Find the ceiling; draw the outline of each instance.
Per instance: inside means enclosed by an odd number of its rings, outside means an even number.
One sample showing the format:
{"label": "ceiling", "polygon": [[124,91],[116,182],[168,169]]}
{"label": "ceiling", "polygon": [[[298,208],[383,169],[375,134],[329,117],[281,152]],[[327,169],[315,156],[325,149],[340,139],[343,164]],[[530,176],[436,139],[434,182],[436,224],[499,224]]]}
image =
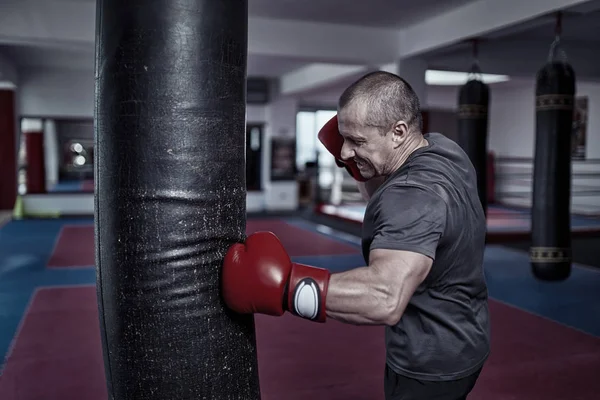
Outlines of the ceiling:
{"label": "ceiling", "polygon": [[[253,17],[272,18],[278,19],[376,27],[397,27],[406,26],[447,11],[454,7],[471,2],[472,0],[315,0],[249,0],[249,15]],[[59,47],[55,48],[29,45],[0,45],[0,51],[15,61],[19,68],[47,68],[77,70],[94,70],[94,49],[67,50]],[[278,77],[286,73],[308,65],[311,60],[301,60],[287,57],[250,54],[248,58],[248,76]],[[67,0],[91,2],[95,0]]]}
{"label": "ceiling", "polygon": [[[545,15],[518,25],[490,33],[478,38],[479,59],[483,72],[506,74],[516,77],[533,76],[547,59],[551,45],[556,37],[557,15]],[[600,0],[588,3],[584,9],[568,10],[562,14],[561,46],[578,75],[594,81],[600,79],[600,68],[598,68],[600,48]],[[471,42],[464,42],[433,51],[424,56],[432,67],[440,69],[464,70],[472,64],[473,46]]]}
{"label": "ceiling", "polygon": [[[249,15],[255,17],[274,18],[286,20],[306,21],[375,27],[404,27],[445,12],[458,6],[469,3],[476,0],[248,0],[248,7]],[[69,0],[73,1],[96,1],[94,0]]]}
{"label": "ceiling", "polygon": [[[585,13],[570,11],[563,13],[561,19],[562,29],[561,38],[566,41],[589,42],[596,42],[600,43],[600,0],[597,5],[598,9],[592,9]],[[555,36],[556,19],[556,15],[547,15],[513,28],[502,35],[506,39],[516,38],[527,39],[553,40]],[[503,32],[496,32],[485,37],[488,38],[494,38],[500,36]]]}
{"label": "ceiling", "polygon": [[[249,12],[251,16],[258,17],[358,25],[374,27],[399,27],[409,25],[474,0],[301,0],[249,0]],[[546,15],[521,24],[487,34],[480,38],[480,59],[485,72],[507,74],[514,76],[531,76],[543,61],[554,38],[555,15]],[[563,18],[563,41],[566,50],[578,71],[584,71],[586,75],[597,75],[600,79],[600,55],[600,34],[600,0],[594,0],[566,12]],[[39,67],[78,70],[92,70],[94,66],[93,48],[78,51],[52,48],[16,45],[0,46],[0,51],[13,59],[19,68],[35,68]],[[311,60],[303,60],[287,57],[250,54],[248,58],[248,75],[275,78],[309,64]],[[428,60],[430,68],[463,71],[470,67],[472,60],[472,46],[467,41],[432,51],[422,56]],[[68,0],[73,1],[94,1],[90,0]]]}
{"label": "ceiling", "polygon": [[63,68],[73,70],[93,70],[95,57],[93,49],[89,51],[81,50],[67,50],[63,48],[57,48],[36,46],[16,45],[0,45],[0,52],[11,58],[16,63],[19,68],[33,68],[37,67],[52,68]]}
{"label": "ceiling", "polygon": [[445,12],[458,6],[468,3],[474,0],[356,0],[352,1],[346,0],[249,0],[249,16],[318,22],[376,27],[405,27]]}
{"label": "ceiling", "polygon": [[[81,71],[92,71],[94,67],[95,54],[91,51],[75,50],[68,50],[61,48],[53,48],[32,46],[14,45],[0,45],[0,52],[7,55],[16,63],[19,68],[44,68]],[[249,54],[247,64],[248,75],[274,78],[309,64],[309,62],[296,59],[278,56],[260,55]]]}

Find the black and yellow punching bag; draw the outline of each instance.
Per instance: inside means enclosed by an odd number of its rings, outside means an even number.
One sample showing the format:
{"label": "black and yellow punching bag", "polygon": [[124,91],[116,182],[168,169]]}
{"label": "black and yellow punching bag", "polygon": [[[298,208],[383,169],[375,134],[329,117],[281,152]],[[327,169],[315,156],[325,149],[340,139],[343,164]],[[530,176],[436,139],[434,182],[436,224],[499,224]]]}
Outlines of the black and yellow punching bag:
{"label": "black and yellow punching bag", "polygon": [[[484,211],[487,215],[487,195],[488,189],[487,180],[488,153],[487,149],[488,137],[488,113],[490,98],[489,86],[482,81],[479,67],[477,62],[474,62],[470,74],[469,80],[461,87],[459,92],[458,119],[458,143],[468,156],[475,169],[477,177],[477,188],[479,196]],[[477,57],[477,48],[475,42],[474,51],[474,56]]]}
{"label": "black and yellow punching bag", "polygon": [[530,260],[534,276],[541,280],[555,281],[567,279],[570,275],[572,259],[571,250],[571,223],[570,210],[571,188],[571,142],[576,83],[574,71],[561,50],[558,36],[552,45],[548,62],[537,72],[535,101],[536,107],[536,128],[532,204],[532,244],[530,250]]}

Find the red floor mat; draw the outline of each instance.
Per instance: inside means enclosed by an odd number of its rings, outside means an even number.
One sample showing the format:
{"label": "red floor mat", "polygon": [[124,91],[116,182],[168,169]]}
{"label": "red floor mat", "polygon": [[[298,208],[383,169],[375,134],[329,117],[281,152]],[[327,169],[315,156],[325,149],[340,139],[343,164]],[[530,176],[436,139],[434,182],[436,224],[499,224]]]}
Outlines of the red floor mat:
{"label": "red floor mat", "polygon": [[89,267],[95,265],[94,240],[94,229],[93,225],[65,225],[61,230],[53,252],[48,262],[47,266],[51,268],[56,267]]}
{"label": "red floor mat", "polygon": [[[314,324],[289,316],[283,319],[257,316],[261,386],[265,400],[285,398],[289,400],[310,399],[342,400],[351,398],[368,400],[383,399],[382,388],[384,351],[383,332],[381,328],[347,326],[331,321],[324,325]],[[576,331],[550,321],[493,301],[490,305],[493,321],[492,354],[469,400],[593,399],[600,390],[600,383],[595,377],[600,365],[600,339]]]}
{"label": "red floor mat", "polygon": [[509,218],[495,217],[490,217],[487,221],[488,230],[489,229],[502,228],[506,229],[513,228],[519,228],[524,231],[529,228],[530,224],[528,220],[508,217]]}
{"label": "red floor mat", "polygon": [[247,234],[258,231],[270,231],[276,234],[290,255],[291,256],[339,255],[340,254],[350,254],[359,253],[360,249],[337,240],[332,239],[326,236],[293,226],[284,221],[272,219],[264,220],[249,220],[247,223]]}
{"label": "red floor mat", "polygon": [[0,377],[0,400],[107,400],[107,394],[105,386],[95,288],[91,287],[79,287],[66,289],[41,289],[35,295],[8,360],[3,373]]}
{"label": "red floor mat", "polygon": [[355,399],[374,400],[383,399],[383,377],[385,356],[383,327],[357,326],[346,325],[335,321],[330,321],[325,324],[313,323],[287,314],[281,318],[257,315],[256,320],[257,339],[259,363],[259,374],[261,381],[262,400],[340,400]]}
{"label": "red floor mat", "polygon": [[[379,327],[357,327],[330,321],[325,324],[313,323],[287,315],[281,318],[257,316],[257,334],[262,400],[343,400],[350,399],[381,400],[384,353],[383,329]],[[106,400],[97,314],[95,289],[91,287],[77,288],[40,290],[36,295],[0,380],[0,399],[5,400],[69,400],[73,399]],[[600,381],[596,377],[600,364],[600,339],[505,305],[491,301],[493,332],[492,354],[469,400],[565,400],[594,399],[600,391]]]}
{"label": "red floor mat", "polygon": [[[280,220],[248,220],[247,225],[247,232],[250,233],[262,230],[272,231],[277,235],[291,256],[303,256],[349,254],[358,253],[359,249],[344,243],[310,231],[295,227]],[[67,225],[62,228],[53,252],[48,262],[48,268],[69,267],[82,267],[95,265],[94,244],[94,229],[92,225]]]}
{"label": "red floor mat", "polygon": [[94,191],[94,181],[92,180],[83,180],[81,186],[81,190],[84,192],[88,192],[93,193]]}
{"label": "red floor mat", "polygon": [[472,399],[490,400],[521,399],[591,400],[597,397],[600,390],[600,382],[597,378],[597,372],[600,368],[600,338],[589,335],[497,302],[491,302],[492,322],[492,354],[473,393]]}

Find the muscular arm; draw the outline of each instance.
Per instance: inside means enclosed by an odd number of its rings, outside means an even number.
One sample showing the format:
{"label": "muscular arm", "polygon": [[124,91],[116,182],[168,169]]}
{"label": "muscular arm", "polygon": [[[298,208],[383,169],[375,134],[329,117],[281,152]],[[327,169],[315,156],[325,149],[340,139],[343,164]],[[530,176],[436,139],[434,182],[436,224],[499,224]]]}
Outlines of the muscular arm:
{"label": "muscular arm", "polygon": [[400,319],[409,301],[417,287],[422,283],[431,269],[432,259],[417,253],[406,251],[375,249],[370,254],[371,265],[332,275],[329,285],[326,307],[328,317],[347,323],[359,325],[395,325]]}

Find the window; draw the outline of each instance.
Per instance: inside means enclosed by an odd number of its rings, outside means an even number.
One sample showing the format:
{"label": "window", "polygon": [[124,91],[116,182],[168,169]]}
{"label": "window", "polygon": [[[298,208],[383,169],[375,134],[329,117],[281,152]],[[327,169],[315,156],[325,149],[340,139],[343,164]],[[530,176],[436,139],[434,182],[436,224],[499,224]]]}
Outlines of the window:
{"label": "window", "polygon": [[297,113],[296,126],[296,133],[297,131],[296,139],[297,143],[296,160],[297,169],[300,171],[304,171],[306,162],[314,161],[316,152],[316,137],[315,126],[316,116],[314,112],[309,112],[301,111]]}
{"label": "window", "polygon": [[306,162],[315,162],[318,153],[319,161],[319,183],[321,187],[330,187],[334,178],[333,172],[335,167],[335,160],[319,140],[317,136],[319,131],[338,111],[332,110],[316,110],[314,111],[301,111],[297,113],[296,129],[297,135],[297,143],[296,164],[299,171],[304,171]]}

